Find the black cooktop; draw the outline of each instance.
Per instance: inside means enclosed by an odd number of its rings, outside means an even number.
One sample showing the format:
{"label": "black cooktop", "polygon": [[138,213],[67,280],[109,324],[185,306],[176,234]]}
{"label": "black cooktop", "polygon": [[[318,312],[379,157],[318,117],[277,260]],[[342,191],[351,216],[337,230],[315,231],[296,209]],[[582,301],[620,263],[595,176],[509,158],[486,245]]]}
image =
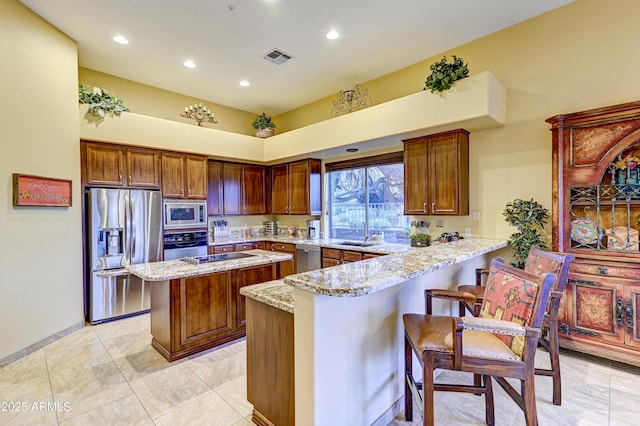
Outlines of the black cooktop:
{"label": "black cooktop", "polygon": [[197,257],[189,257],[181,258],[182,261],[196,265],[206,263],[217,262],[221,261],[238,259],[255,256],[254,255],[245,253],[237,252],[233,252],[229,253],[223,253],[205,256]]}

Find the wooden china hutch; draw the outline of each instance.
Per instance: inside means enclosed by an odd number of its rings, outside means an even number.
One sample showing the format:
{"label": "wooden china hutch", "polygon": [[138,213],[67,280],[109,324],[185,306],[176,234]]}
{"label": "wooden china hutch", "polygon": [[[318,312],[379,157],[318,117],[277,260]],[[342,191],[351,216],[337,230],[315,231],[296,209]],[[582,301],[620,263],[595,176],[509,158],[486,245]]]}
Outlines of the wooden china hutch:
{"label": "wooden china hutch", "polygon": [[640,246],[638,239],[640,227],[640,101],[553,117],[545,120],[552,125],[553,147],[553,250],[575,253],[576,259],[571,268],[559,318],[560,346],[613,360],[640,366]]}

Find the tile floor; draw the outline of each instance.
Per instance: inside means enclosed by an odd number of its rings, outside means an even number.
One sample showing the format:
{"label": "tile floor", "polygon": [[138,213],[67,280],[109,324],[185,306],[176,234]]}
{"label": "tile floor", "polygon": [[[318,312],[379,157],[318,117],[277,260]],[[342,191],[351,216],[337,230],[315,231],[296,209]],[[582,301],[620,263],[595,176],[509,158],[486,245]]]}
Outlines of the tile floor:
{"label": "tile floor", "polygon": [[[149,344],[149,314],[81,329],[7,366],[0,369],[0,425],[250,425],[252,407],[246,400],[245,343],[244,339],[168,364]],[[540,425],[640,425],[640,369],[563,352],[563,405],[559,407],[551,405],[551,380],[545,377],[537,377],[538,408]],[[476,396],[450,393],[436,393],[436,422],[442,425],[484,425],[484,399]],[[495,386],[496,425],[524,425],[523,414],[498,386]],[[456,381],[469,379],[459,374],[444,372],[438,378]],[[544,354],[535,360],[543,365],[548,358]],[[408,425],[398,418],[391,425]]]}

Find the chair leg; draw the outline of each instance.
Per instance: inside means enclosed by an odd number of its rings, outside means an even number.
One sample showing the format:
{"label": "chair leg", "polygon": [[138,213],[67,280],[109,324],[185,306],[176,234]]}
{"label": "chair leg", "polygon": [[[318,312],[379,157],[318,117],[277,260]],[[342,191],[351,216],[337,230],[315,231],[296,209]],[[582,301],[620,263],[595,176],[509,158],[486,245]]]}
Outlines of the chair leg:
{"label": "chair leg", "polygon": [[521,388],[524,405],[524,410],[525,420],[526,426],[537,426],[538,424],[537,418],[536,401],[534,381],[535,379],[535,375],[531,374],[523,380]]}
{"label": "chair leg", "polygon": [[486,390],[485,393],[485,399],[486,415],[485,420],[487,425],[491,426],[495,425],[494,403],[493,396],[492,387],[491,376],[481,376],[484,382],[484,386]]}
{"label": "chair leg", "polygon": [[435,368],[433,358],[426,353],[428,352],[423,352],[422,358],[423,360],[423,426],[433,426],[435,421],[434,414],[434,394],[435,390],[433,373]]}
{"label": "chair leg", "polygon": [[559,356],[558,333],[557,326],[555,327],[549,327],[548,333],[549,335],[549,353],[550,357],[553,383],[553,405],[561,405],[561,378]]}
{"label": "chair leg", "polygon": [[405,407],[405,420],[409,422],[413,421],[413,395],[409,383],[408,377],[412,375],[412,349],[407,338],[405,336],[405,396],[404,394],[405,399],[404,403]]}
{"label": "chair leg", "polygon": [[460,302],[459,303],[459,315],[460,317],[464,317],[466,312],[466,309],[464,303]]}

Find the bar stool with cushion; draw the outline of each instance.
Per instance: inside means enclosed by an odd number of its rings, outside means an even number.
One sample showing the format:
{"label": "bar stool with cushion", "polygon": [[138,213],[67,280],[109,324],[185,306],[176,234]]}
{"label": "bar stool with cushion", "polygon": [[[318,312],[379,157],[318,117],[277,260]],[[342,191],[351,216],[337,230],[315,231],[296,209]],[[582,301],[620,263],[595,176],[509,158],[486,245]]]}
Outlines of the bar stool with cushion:
{"label": "bar stool with cushion", "polygon": [[[536,425],[537,421],[534,381],[534,359],[545,311],[551,290],[556,281],[554,274],[536,275],[505,264],[499,257],[492,261],[486,285],[485,295],[479,317],[454,317],[423,314],[403,314],[405,333],[405,416],[407,421],[413,421],[413,398],[419,400],[425,426],[434,424],[434,391],[468,392],[485,395],[485,421],[489,424],[495,423],[491,377],[495,379],[524,411],[527,426]],[[481,385],[445,384],[435,384],[433,374],[435,368],[468,372],[482,377]],[[422,385],[417,384],[413,376],[413,352],[417,355],[422,368]],[[521,384],[519,393],[505,378],[519,379]],[[423,395],[418,391],[421,386]]]}
{"label": "bar stool with cushion", "polygon": [[[546,273],[554,273],[558,278],[546,309],[542,329],[543,333],[538,343],[545,348],[549,354],[551,367],[547,369],[540,368],[536,369],[536,374],[553,377],[553,405],[561,405],[561,378],[559,358],[558,327],[558,313],[564,288],[568,279],[569,267],[576,257],[572,254],[557,253],[544,251],[533,245],[528,255],[525,266],[525,271],[540,275]],[[431,313],[431,297],[458,300],[460,308],[460,316],[464,316],[465,309],[477,316],[484,297],[485,287],[481,285],[482,276],[488,274],[488,269],[476,269],[476,286],[458,286],[458,292],[443,290],[425,290],[426,313]],[[475,383],[479,383],[480,378],[476,376]]]}

